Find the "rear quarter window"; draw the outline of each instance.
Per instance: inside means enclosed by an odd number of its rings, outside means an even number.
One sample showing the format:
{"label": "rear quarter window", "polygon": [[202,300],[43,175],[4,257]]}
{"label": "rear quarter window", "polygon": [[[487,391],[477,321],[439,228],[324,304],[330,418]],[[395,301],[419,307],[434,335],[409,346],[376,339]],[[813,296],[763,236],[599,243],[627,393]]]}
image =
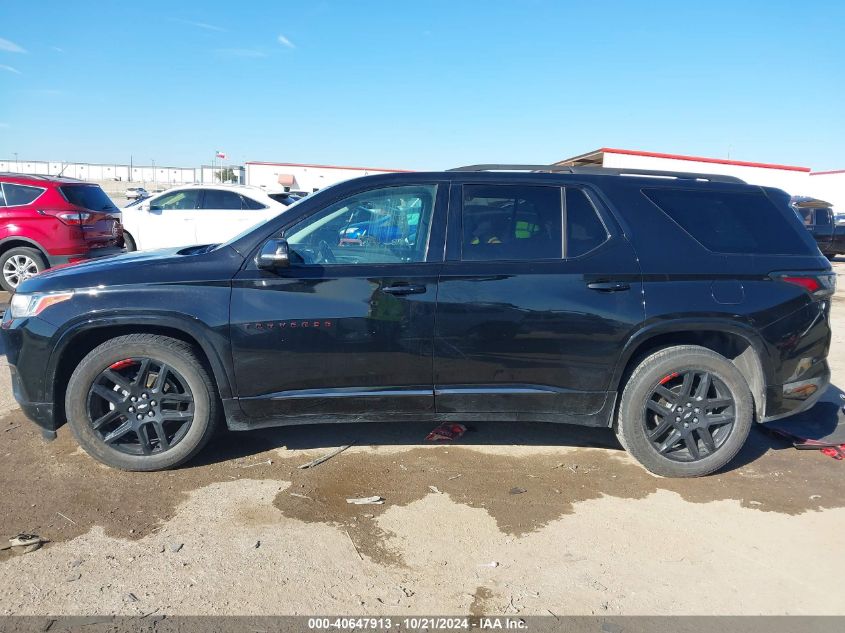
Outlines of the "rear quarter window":
{"label": "rear quarter window", "polygon": [[762,191],[738,192],[664,188],[642,189],[642,194],[660,209],[697,241],[710,251],[729,254],[775,254],[804,255],[813,254],[809,245],[798,232],[801,227],[779,209]]}

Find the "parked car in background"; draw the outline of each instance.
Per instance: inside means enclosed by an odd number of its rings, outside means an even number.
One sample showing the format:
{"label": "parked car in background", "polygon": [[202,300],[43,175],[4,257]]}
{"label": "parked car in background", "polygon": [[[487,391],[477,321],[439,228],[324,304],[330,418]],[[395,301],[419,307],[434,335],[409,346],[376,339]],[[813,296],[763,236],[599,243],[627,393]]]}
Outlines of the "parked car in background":
{"label": "parked car in background", "polygon": [[[836,276],[789,206],[788,194],[726,176],[579,167],[491,165],[445,172],[392,173],[349,180],[319,191],[226,244],[137,253],[42,274],[23,283],[0,327],[17,400],[50,438],[66,420],[78,442],[94,459],[130,471],[175,467],[199,452],[223,419],[231,430],[336,422],[551,422],[612,428],[628,452],[656,475],[689,477],[711,473],[729,463],[744,444],[754,422],[786,417],[811,407],[829,386],[830,307]],[[216,190],[195,187],[165,194],[187,196]],[[352,222],[363,237],[346,238]]]}
{"label": "parked car in background", "polygon": [[815,240],[822,253],[829,259],[833,259],[839,254],[845,253],[845,223],[841,223],[834,213],[831,203],[810,197],[794,196],[791,199],[791,206]]}
{"label": "parked car in background", "polygon": [[141,187],[131,187],[126,189],[125,194],[125,198],[130,200],[139,199],[145,198],[150,196],[149,192],[145,188]]}
{"label": "parked car in background", "polygon": [[188,185],[171,189],[124,208],[123,213],[124,234],[127,250],[131,251],[178,246],[219,243],[225,242],[249,227],[273,217],[286,210],[295,201],[279,202],[260,188],[242,185]]}
{"label": "parked car in background", "polygon": [[268,196],[272,199],[286,206],[290,205],[302,198],[303,196],[296,194],[288,192],[276,192],[268,191]]}
{"label": "parked car in background", "polygon": [[0,285],[6,292],[14,292],[21,282],[52,266],[80,261],[94,257],[124,252],[120,211],[98,185],[68,178],[10,173],[0,173]]}

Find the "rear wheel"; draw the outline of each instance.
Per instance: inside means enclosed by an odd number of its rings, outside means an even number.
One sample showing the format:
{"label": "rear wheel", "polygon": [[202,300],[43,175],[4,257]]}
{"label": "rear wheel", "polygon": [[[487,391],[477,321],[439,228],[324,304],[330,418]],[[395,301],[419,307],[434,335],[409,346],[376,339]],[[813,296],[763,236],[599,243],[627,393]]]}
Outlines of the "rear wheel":
{"label": "rear wheel", "polygon": [[48,267],[45,258],[38,249],[27,247],[15,247],[0,255],[0,270],[2,274],[0,278],[0,285],[6,292],[14,292],[23,281],[43,271]]}
{"label": "rear wheel", "polygon": [[137,250],[137,246],[134,239],[130,233],[124,231],[123,235],[124,239],[125,248],[127,252],[132,252]]}
{"label": "rear wheel", "polygon": [[195,455],[212,436],[218,414],[217,396],[214,384],[191,346],[179,340],[153,334],[132,334],[111,339],[96,348],[85,357],[73,373],[67,387],[66,408],[69,425],[79,444],[94,458],[108,465],[125,470],[140,471],[162,470],[180,465]]}
{"label": "rear wheel", "polygon": [[618,438],[629,453],[651,472],[666,477],[691,477],[709,474],[726,465],[742,447],[749,433],[753,418],[753,400],[746,380],[731,361],[711,350],[697,346],[676,346],[664,349],[649,356],[638,365],[625,386],[620,404],[616,430]]}

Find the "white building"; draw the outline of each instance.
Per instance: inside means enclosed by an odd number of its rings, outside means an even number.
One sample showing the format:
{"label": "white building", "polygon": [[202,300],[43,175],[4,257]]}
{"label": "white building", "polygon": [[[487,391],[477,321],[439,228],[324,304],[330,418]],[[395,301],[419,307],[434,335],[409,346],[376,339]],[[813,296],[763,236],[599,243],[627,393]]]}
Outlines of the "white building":
{"label": "white building", "polygon": [[611,148],[602,148],[561,161],[556,165],[576,166],[580,165],[665,171],[674,171],[698,173],[712,173],[737,177],[751,184],[781,188],[793,195],[814,195],[809,193],[810,167],[750,162],[734,160],[680,155]]}
{"label": "white building", "polygon": [[302,191],[310,193],[332,184],[361,176],[406,171],[394,169],[337,166],[327,165],[250,161],[245,163],[245,184],[262,187],[268,189],[283,189],[287,191]]}
{"label": "white building", "polygon": [[60,175],[77,179],[97,182],[112,181],[158,184],[164,187],[204,182],[209,183],[220,182],[219,175],[222,171],[228,176],[233,177],[234,181],[243,184],[244,167],[235,165],[204,165],[198,168],[161,165],[145,165],[106,163],[108,164],[50,161],[8,160],[0,160],[0,172],[22,173],[44,175]]}

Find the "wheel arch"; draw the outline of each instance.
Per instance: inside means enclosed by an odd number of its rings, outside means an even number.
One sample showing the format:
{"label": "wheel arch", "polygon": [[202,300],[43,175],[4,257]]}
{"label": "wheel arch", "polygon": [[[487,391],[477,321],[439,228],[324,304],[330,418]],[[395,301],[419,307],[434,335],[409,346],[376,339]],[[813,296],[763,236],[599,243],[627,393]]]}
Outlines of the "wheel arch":
{"label": "wheel arch", "polygon": [[72,373],[84,356],[103,342],[121,335],[140,333],[158,334],[181,340],[195,348],[202,362],[214,380],[221,398],[232,398],[232,381],[220,353],[209,341],[209,334],[198,326],[178,318],[164,318],[157,316],[153,317],[112,318],[81,323],[63,333],[51,356],[47,369],[47,384],[53,386],[52,398],[55,408],[56,428],[66,422],[64,403],[67,383]]}
{"label": "wheel arch", "polygon": [[758,420],[765,410],[766,398],[766,387],[772,374],[765,344],[752,328],[732,321],[710,320],[689,320],[645,327],[632,337],[624,350],[615,370],[611,387],[613,391],[621,392],[634,369],[646,357],[660,349],[678,345],[699,345],[725,356],[739,369],[748,382],[754,400],[755,410]]}
{"label": "wheel arch", "polygon": [[0,256],[7,251],[17,247],[24,247],[33,248],[38,251],[49,265],[49,256],[46,250],[39,243],[34,240],[16,235],[12,235],[2,239],[0,239]]}

